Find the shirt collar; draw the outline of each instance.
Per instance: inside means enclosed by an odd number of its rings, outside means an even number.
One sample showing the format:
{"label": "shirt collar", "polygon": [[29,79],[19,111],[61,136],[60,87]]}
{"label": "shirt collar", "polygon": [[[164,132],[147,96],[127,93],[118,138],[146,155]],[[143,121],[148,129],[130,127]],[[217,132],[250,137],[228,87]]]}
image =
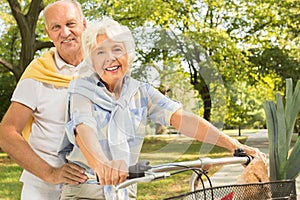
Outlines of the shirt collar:
{"label": "shirt collar", "polygon": [[72,68],[76,67],[72,65],[65,62],[59,55],[57,49],[54,49],[54,55],[57,68],[60,70],[64,67]]}
{"label": "shirt collar", "polygon": [[[93,79],[98,87],[105,87],[105,85],[97,73],[94,73],[92,79],[93,77]],[[123,84],[122,89],[124,86],[124,84],[128,84],[128,80],[130,76],[128,75],[130,74],[126,74],[126,75],[123,79]],[[122,90],[123,92],[123,89]]]}

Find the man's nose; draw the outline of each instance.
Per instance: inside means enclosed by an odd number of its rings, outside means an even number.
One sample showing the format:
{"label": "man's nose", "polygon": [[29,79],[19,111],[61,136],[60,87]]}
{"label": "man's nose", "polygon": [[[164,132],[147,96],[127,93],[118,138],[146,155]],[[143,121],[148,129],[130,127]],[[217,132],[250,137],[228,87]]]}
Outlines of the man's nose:
{"label": "man's nose", "polygon": [[61,34],[64,38],[65,37],[69,36],[71,32],[67,26],[64,26],[62,29]]}

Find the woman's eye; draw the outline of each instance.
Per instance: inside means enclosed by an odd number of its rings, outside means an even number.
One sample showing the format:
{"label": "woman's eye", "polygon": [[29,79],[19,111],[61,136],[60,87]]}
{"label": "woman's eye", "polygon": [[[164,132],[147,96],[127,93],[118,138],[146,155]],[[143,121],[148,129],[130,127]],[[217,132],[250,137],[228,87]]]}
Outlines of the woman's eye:
{"label": "woman's eye", "polygon": [[122,54],[123,53],[123,49],[121,48],[116,48],[115,47],[114,52],[118,54]]}
{"label": "woman's eye", "polygon": [[101,55],[104,54],[104,51],[99,51],[98,50],[97,55]]}

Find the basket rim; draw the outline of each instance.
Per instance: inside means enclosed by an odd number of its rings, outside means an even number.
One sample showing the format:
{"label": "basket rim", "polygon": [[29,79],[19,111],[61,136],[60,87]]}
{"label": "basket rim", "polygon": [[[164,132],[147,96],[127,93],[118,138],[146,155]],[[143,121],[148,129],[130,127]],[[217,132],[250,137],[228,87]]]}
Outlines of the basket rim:
{"label": "basket rim", "polygon": [[292,183],[295,187],[296,183],[296,180],[294,179],[287,179],[283,180],[279,180],[264,182],[249,183],[237,184],[239,183],[233,184],[220,186],[216,186],[204,188],[196,190],[191,192],[187,192],[187,193],[176,196],[170,197],[165,199],[171,199],[175,197],[185,197],[195,193],[204,191],[208,191],[208,192],[212,190],[217,189],[229,187],[249,186],[253,186],[262,185],[260,186],[271,184],[288,183]]}
{"label": "basket rim", "polygon": [[197,191],[205,190],[210,189],[214,189],[226,187],[243,186],[260,185],[274,184],[279,183],[292,183],[296,184],[295,179],[287,179],[285,180],[279,180],[273,181],[263,182],[249,183],[245,183],[237,184],[239,183],[234,184],[219,186],[208,187],[208,188],[196,190]]}

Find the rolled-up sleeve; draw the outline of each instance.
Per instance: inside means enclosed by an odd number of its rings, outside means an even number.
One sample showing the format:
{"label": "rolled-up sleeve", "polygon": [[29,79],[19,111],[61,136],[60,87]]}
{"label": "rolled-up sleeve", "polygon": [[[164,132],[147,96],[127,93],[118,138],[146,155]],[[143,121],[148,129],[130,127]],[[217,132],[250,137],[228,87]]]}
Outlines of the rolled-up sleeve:
{"label": "rolled-up sleeve", "polygon": [[80,124],[85,124],[87,125],[95,131],[93,132],[97,132],[96,127],[97,129],[97,123],[93,115],[93,105],[91,101],[87,98],[81,95],[77,94],[72,94],[70,97],[69,106],[68,108],[69,112],[69,116],[70,116],[66,126],[66,132],[68,139],[72,144],[76,145],[74,131],[76,127]]}
{"label": "rolled-up sleeve", "polygon": [[164,95],[156,89],[149,85],[148,84],[147,92],[148,90],[149,98],[149,119],[157,123],[159,123],[165,126],[169,126],[171,117],[178,109],[182,108],[182,104],[176,101],[171,99]]}

